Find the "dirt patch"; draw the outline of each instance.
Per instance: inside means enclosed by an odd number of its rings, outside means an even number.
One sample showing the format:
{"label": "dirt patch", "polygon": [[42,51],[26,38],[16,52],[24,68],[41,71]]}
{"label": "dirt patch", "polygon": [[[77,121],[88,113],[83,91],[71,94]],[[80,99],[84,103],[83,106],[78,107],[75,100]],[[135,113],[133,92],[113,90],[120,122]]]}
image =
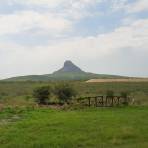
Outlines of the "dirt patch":
{"label": "dirt patch", "polygon": [[2,104],[0,104],[0,110],[1,112],[4,108],[4,105]]}
{"label": "dirt patch", "polygon": [[15,122],[21,119],[21,117],[17,115],[13,115],[13,116],[8,118],[2,119],[0,121],[0,125],[6,125],[10,123]]}
{"label": "dirt patch", "polygon": [[39,105],[38,108],[42,108],[49,109],[47,108],[54,109],[63,109],[64,105],[54,104],[50,105]]}
{"label": "dirt patch", "polygon": [[85,82],[89,83],[98,83],[111,82],[148,82],[148,78],[131,78],[127,79],[92,79]]}

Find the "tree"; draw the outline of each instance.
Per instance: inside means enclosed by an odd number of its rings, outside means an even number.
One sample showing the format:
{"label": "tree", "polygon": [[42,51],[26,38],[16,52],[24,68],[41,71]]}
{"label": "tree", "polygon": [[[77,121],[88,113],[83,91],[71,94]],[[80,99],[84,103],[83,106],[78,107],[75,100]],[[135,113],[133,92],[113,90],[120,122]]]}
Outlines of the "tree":
{"label": "tree", "polygon": [[44,105],[47,104],[47,100],[48,101],[51,94],[51,90],[49,86],[42,86],[44,87],[40,87],[36,89],[33,91],[33,95],[36,99],[37,103],[40,104]]}
{"label": "tree", "polygon": [[129,97],[129,92],[124,92],[126,91],[120,93],[120,94],[123,99],[124,97],[124,102],[123,103],[124,105],[128,105],[129,104],[129,100],[128,95]]}
{"label": "tree", "polygon": [[73,98],[71,97],[75,97],[76,96],[76,92],[73,87],[67,84],[59,84],[59,85],[55,87],[55,91],[54,91],[56,96],[57,96],[59,100],[65,103],[65,102],[68,103],[69,103],[69,101]]}

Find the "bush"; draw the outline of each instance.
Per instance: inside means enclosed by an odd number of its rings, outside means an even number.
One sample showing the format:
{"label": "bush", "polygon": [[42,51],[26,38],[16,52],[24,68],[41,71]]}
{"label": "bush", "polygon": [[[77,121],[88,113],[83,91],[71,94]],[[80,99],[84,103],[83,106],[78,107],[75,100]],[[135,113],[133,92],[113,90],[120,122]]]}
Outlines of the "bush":
{"label": "bush", "polygon": [[34,90],[33,95],[35,97],[38,104],[46,105],[48,100],[49,100],[49,98],[51,94],[51,88],[48,86],[42,86],[44,87],[40,87]]}
{"label": "bush", "polygon": [[55,91],[54,92],[56,96],[57,96],[59,100],[65,103],[65,102],[68,103],[69,103],[69,101],[73,98],[71,97],[75,97],[76,96],[76,92],[73,87],[67,84],[61,84],[55,87]]}
{"label": "bush", "polygon": [[113,97],[114,95],[114,91],[110,90],[107,90],[106,95],[107,96]]}
{"label": "bush", "polygon": [[122,92],[120,93],[121,97],[126,98],[128,98],[129,93],[127,92]]}
{"label": "bush", "polygon": [[124,102],[123,103],[124,105],[128,105],[129,104],[129,100],[128,95],[129,97],[129,92],[121,92],[120,94],[123,99],[124,97]]}

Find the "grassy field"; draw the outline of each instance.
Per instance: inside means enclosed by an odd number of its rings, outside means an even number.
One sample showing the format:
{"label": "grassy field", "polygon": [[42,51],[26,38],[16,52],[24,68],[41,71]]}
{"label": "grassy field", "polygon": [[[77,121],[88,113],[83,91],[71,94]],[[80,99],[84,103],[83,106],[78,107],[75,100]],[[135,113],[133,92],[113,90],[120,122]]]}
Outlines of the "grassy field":
{"label": "grassy field", "polygon": [[[148,82],[131,82],[105,83],[94,83],[76,82],[69,82],[70,84],[74,86],[74,87],[77,91],[78,92],[77,97],[82,96],[88,96],[105,95],[107,90],[113,90],[117,96],[118,94],[119,96],[120,92],[125,91],[130,92],[130,95],[134,98],[135,102],[135,105],[148,105]],[[34,105],[34,101],[32,97],[32,93],[34,89],[40,86],[51,85],[49,86],[53,87],[55,86],[57,82],[0,82],[0,109],[2,105],[7,106],[30,106]]]}
{"label": "grassy field", "polygon": [[50,148],[75,148],[79,147],[86,148],[140,148],[148,148],[148,142],[148,107],[126,107],[124,108],[101,108],[95,109],[91,108],[83,110],[64,111],[47,109],[23,110],[19,110],[8,109],[0,113],[0,147],[3,148],[9,147],[7,148]]}
{"label": "grassy field", "polygon": [[[117,96],[120,92],[125,91],[130,92],[131,97],[134,97],[135,101],[133,105],[128,107],[100,108],[90,108],[84,107],[80,108],[75,107],[62,109],[57,109],[43,108],[37,107],[33,97],[32,98],[32,93],[34,89],[40,86],[51,85],[49,86],[54,87],[58,82],[0,82],[0,148],[62,148],[75,148],[79,147],[86,148],[134,148],[147,148],[148,146],[148,99],[148,82],[138,82],[134,83],[130,82],[114,83],[96,83],[74,82],[69,82],[77,91],[77,96],[88,96],[105,95],[107,90],[113,90]],[[55,96],[50,96],[53,100]]]}

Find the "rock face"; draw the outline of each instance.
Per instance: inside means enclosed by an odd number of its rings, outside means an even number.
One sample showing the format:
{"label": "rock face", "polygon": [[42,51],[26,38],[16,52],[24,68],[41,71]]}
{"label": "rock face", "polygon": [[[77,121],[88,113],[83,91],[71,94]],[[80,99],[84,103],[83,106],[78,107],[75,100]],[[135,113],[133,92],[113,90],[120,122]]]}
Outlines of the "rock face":
{"label": "rock face", "polygon": [[62,68],[54,73],[67,72],[74,72],[78,73],[85,72],[83,71],[77,66],[70,61],[65,61],[63,68]]}

